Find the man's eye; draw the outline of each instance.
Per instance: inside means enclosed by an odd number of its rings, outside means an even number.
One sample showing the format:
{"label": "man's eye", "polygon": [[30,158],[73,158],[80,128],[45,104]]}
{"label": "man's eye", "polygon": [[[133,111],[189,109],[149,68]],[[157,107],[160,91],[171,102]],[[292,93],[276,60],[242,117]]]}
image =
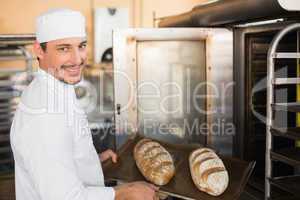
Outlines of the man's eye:
{"label": "man's eye", "polygon": [[87,44],[82,44],[78,47],[81,49],[85,49],[87,46]]}
{"label": "man's eye", "polygon": [[64,52],[68,52],[69,50],[69,48],[67,47],[61,47],[63,48],[58,48],[59,51]]}

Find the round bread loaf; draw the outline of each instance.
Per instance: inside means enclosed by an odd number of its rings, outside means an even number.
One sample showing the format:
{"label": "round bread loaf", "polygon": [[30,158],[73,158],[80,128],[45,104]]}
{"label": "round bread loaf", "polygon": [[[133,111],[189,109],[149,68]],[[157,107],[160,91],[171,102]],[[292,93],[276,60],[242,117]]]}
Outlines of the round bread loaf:
{"label": "round bread loaf", "polygon": [[212,149],[206,148],[195,149],[190,155],[189,158],[189,163],[191,175],[194,183],[198,189],[209,194],[213,196],[218,196],[222,194],[226,189],[228,187],[229,179],[228,173],[222,161]]}
{"label": "round bread loaf", "polygon": [[140,171],[147,180],[157,185],[165,185],[171,180],[175,173],[175,168],[173,160],[171,156],[168,151],[157,142],[153,141],[149,139],[143,139],[137,143],[134,149],[134,157],[137,166]]}

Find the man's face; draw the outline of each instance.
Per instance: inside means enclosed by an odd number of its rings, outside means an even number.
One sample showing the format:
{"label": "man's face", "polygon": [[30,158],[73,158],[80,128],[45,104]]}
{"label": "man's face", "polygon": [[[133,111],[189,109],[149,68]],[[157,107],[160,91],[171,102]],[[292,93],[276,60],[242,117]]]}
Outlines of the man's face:
{"label": "man's face", "polygon": [[86,65],[87,56],[86,39],[80,38],[68,38],[66,39],[61,39],[47,42],[46,49],[45,51],[41,49],[41,47],[37,42],[36,47],[36,51],[38,58],[39,56],[40,67],[48,72],[58,79],[66,83],[70,84],[74,84],[78,83],[81,79],[83,67]]}

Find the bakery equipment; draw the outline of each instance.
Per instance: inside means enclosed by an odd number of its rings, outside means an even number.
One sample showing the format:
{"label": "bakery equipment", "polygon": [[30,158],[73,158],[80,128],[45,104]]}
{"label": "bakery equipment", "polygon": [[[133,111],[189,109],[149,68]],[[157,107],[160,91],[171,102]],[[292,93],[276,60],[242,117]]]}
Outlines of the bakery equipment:
{"label": "bakery equipment", "polygon": [[[154,139],[161,144],[170,144],[172,148],[165,147],[171,154],[175,163],[175,175],[169,183],[161,187],[161,192],[168,195],[185,199],[215,199],[209,195],[199,191],[192,181],[189,169],[188,157],[195,146],[208,146],[215,149],[223,155],[225,165],[229,172],[230,180],[228,191],[223,194],[222,199],[237,199],[241,193],[255,164],[224,156],[224,154],[231,155],[232,147],[232,136],[235,131],[231,129],[232,121],[232,75],[232,34],[229,30],[205,28],[193,29],[184,28],[178,29],[164,28],[162,29],[131,29],[114,31],[114,84],[116,139],[120,161],[115,165],[104,166],[104,173],[107,180],[130,181],[145,180],[137,168],[133,159],[133,147],[138,140],[136,138],[143,137]],[[220,130],[214,129],[224,127]]]}
{"label": "bakery equipment", "polygon": [[[175,27],[179,26],[206,27],[227,27],[233,31],[234,50],[233,60],[234,100],[233,98],[234,107],[233,118],[236,129],[236,133],[234,137],[233,154],[244,160],[256,160],[256,166],[253,175],[249,181],[249,188],[254,195],[258,198],[263,198],[265,182],[265,164],[266,138],[266,117],[267,59],[267,54],[272,41],[276,34],[291,24],[299,22],[300,18],[299,7],[299,1],[295,0],[221,0],[196,7],[190,12],[164,19],[161,21],[161,25]],[[294,77],[299,76],[298,71],[298,59],[277,59],[275,66],[276,76],[281,77]],[[298,96],[297,85],[277,85],[274,95],[283,102],[298,100]],[[299,31],[294,31],[286,35],[279,44],[278,50],[284,52],[299,52],[299,47],[298,41],[299,39]],[[274,119],[277,125],[281,127],[292,127],[299,126],[298,118],[296,114],[291,112],[277,111]],[[282,179],[277,180],[271,198],[284,198],[292,194],[285,193],[278,189],[279,185],[281,189],[292,187],[299,184],[299,179],[290,179],[288,184]],[[283,162],[274,162],[273,176],[287,176],[294,175],[298,170]],[[295,141],[282,137],[276,137],[273,142],[273,147],[277,149],[293,149],[295,146]],[[280,153],[277,157],[289,159],[293,158],[293,153],[284,151]]]}
{"label": "bakery equipment", "polygon": [[[191,152],[199,147],[199,145],[188,145],[167,143],[159,141],[162,146],[169,152],[173,158],[176,172],[174,176],[168,184],[160,187],[159,193],[182,199],[191,200],[193,199],[198,200],[215,200],[219,199],[228,200],[237,200],[242,192],[252,171],[255,164],[252,161],[251,163],[230,157],[226,156],[220,156],[224,163],[229,174],[230,179],[228,188],[226,190],[221,196],[215,197],[199,191],[193,183],[189,170],[189,161],[188,159]],[[129,138],[127,141],[118,151],[118,162],[114,165],[110,160],[102,164],[106,181],[107,180],[114,180],[122,182],[145,181],[145,179],[142,174],[138,170],[134,160],[133,153],[134,148],[137,142],[144,138],[137,134],[137,137]]]}
{"label": "bakery equipment", "polygon": [[[216,107],[218,111],[213,115],[206,115],[207,122],[213,124],[219,119],[227,121],[233,118],[234,130],[231,138],[207,134],[206,139],[202,140],[198,138],[191,139],[190,142],[198,142],[210,145],[222,152],[231,152],[235,156],[246,161],[256,161],[257,165],[249,182],[249,190],[258,198],[263,198],[265,175],[266,126],[264,120],[266,116],[266,89],[267,53],[272,40],[278,32],[287,26],[300,20],[298,0],[219,0],[202,4],[194,8],[189,12],[160,19],[158,32],[166,27],[174,32],[191,27],[195,30],[205,29],[214,30],[225,28],[232,34],[232,41],[226,40],[233,46],[221,45],[221,53],[233,51],[233,55],[226,54],[233,60],[233,66],[225,65],[219,68],[225,62],[224,53],[220,55],[216,49],[211,51],[210,42],[206,45],[208,55],[213,55],[221,64],[214,65],[206,64],[206,72],[217,70],[205,79],[208,83],[213,76],[213,82],[221,83],[227,80],[232,80],[228,87],[223,87],[218,91],[224,91],[229,88],[225,101],[227,106],[226,115],[222,115],[223,106],[207,92],[207,100],[212,109]],[[142,30],[136,30],[136,34],[128,34],[127,40],[129,60],[122,59],[121,55],[117,56],[116,53],[121,52],[119,48],[114,55],[117,66],[122,65],[121,71],[138,79],[140,71],[138,66],[141,58],[132,56],[130,52],[136,52],[136,55],[141,54],[133,47],[143,41],[156,40],[165,40],[168,36],[153,36],[150,40],[147,36],[138,34]],[[132,124],[137,124],[143,115],[135,114],[134,109],[138,110],[139,106],[129,107],[122,112],[124,102],[116,102],[116,124],[126,124],[127,119],[134,119]],[[299,75],[298,60],[286,59],[279,59],[276,68],[277,76],[292,77]],[[279,49],[284,52],[299,52],[299,30],[285,36],[279,45]],[[284,102],[297,100],[298,93],[296,85],[278,85],[276,89],[276,96]],[[278,111],[275,120],[281,127],[291,127],[300,126],[295,113]],[[293,175],[296,170],[283,162],[275,162],[274,175],[281,176]],[[281,137],[277,137],[273,144],[279,149],[290,149],[295,147],[295,141]],[[281,184],[283,180],[279,179],[273,186],[284,188],[299,184],[299,178],[288,179],[288,184]],[[276,158],[294,159],[295,151],[282,151]],[[174,128],[168,127],[174,135],[185,135],[181,125]],[[272,198],[289,196],[290,195],[279,190],[273,190]],[[171,142],[178,141],[172,137],[168,139],[165,133],[164,140]],[[134,130],[142,130],[139,125],[129,127]],[[150,70],[148,70],[149,76],[160,77]],[[144,62],[156,62],[156,56],[149,54],[155,61],[149,60]],[[133,81],[133,88],[136,89],[139,81]],[[132,70],[126,70],[126,66],[131,62]],[[290,133],[294,137],[297,133],[293,128]],[[161,75],[172,74],[160,70]],[[170,58],[167,53],[160,53],[166,58]],[[172,34],[169,34],[169,40],[173,39]],[[135,97],[132,101],[140,102]],[[231,79],[226,72],[233,75]],[[160,123],[156,123],[155,127],[159,127]],[[221,123],[215,127],[223,127]],[[298,163],[296,158],[292,163]],[[121,128],[118,132],[125,132]],[[180,37],[181,40],[189,38]],[[122,33],[124,38],[126,33]],[[174,74],[183,74],[179,72]]]}
{"label": "bakery equipment", "polygon": [[114,99],[116,134],[116,143],[119,148],[130,135],[139,132],[148,137],[170,142],[187,144],[196,143],[204,144],[215,148],[230,156],[232,152],[232,136],[234,132],[232,121],[232,70],[232,33],[225,29],[211,29],[207,28],[195,29],[182,28],[180,29],[165,28],[161,29],[122,29],[114,32]]}
{"label": "bakery equipment", "polygon": [[12,152],[10,147],[9,138],[9,134],[13,116],[18,104],[20,96],[25,87],[28,85],[32,78],[31,74],[33,65],[33,61],[34,59],[28,47],[33,44],[35,38],[34,35],[27,34],[29,35],[0,35],[0,65],[1,63],[0,72],[0,171],[9,171],[13,170],[13,159]]}

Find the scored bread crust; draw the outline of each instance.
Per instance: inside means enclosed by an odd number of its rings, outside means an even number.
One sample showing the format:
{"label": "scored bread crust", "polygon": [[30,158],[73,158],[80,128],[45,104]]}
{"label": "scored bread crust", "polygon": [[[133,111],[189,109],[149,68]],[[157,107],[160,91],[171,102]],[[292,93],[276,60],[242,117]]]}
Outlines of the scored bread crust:
{"label": "scored bread crust", "polygon": [[157,185],[165,185],[171,180],[175,173],[175,168],[173,160],[171,156],[168,151],[157,142],[153,141],[150,139],[142,139],[135,145],[134,152],[134,157],[137,166],[140,171],[147,180]]}
{"label": "scored bread crust", "polygon": [[227,171],[222,161],[212,149],[206,148],[201,148],[195,150],[190,154],[189,159],[190,172],[194,183],[198,189],[209,194],[213,196],[219,196],[225,191],[228,186],[229,182],[229,176]]}

